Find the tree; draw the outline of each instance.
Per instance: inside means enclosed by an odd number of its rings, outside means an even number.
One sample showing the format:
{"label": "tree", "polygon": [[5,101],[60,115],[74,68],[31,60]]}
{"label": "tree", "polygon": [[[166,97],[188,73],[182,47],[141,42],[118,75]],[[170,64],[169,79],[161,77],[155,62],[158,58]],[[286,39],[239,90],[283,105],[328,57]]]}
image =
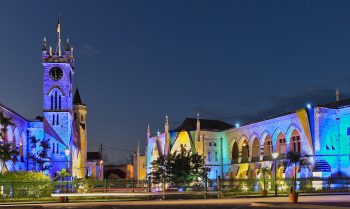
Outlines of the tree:
{"label": "tree", "polygon": [[[2,168],[1,172],[5,171],[4,170],[5,164],[8,160],[14,161],[16,160],[15,156],[19,154],[18,151],[12,148],[12,144],[6,144],[2,143],[4,144],[0,144],[0,158],[2,166]],[[10,117],[6,117],[3,113],[4,112],[0,112],[0,126],[1,124],[0,136],[2,139],[4,138],[7,131],[7,127],[11,125],[15,125]]]}
{"label": "tree", "polygon": [[0,126],[1,124],[0,138],[2,138],[3,139],[7,130],[7,127],[11,125],[14,126],[15,124],[13,123],[11,118],[10,117],[6,117],[3,113],[4,112],[0,112]]}
{"label": "tree", "polygon": [[282,161],[282,164],[285,168],[289,167],[293,167],[294,169],[293,188],[291,191],[292,193],[296,193],[296,186],[297,174],[298,168],[300,169],[303,167],[309,168],[310,164],[309,159],[308,161],[307,156],[303,156],[299,153],[301,152],[288,152],[286,155],[286,159]]}
{"label": "tree", "polygon": [[28,157],[33,161],[34,166],[34,170],[37,171],[45,172],[49,170],[52,166],[50,165],[48,165],[48,163],[51,159],[48,153],[48,152],[51,148],[49,139],[38,140],[35,136],[32,136],[31,139],[31,146],[34,151],[30,153]]}
{"label": "tree", "polygon": [[18,155],[19,154],[17,150],[13,149],[12,148],[12,144],[8,144],[8,143],[6,144],[0,144],[0,161],[1,159],[2,168],[1,173],[3,173],[5,165],[6,162],[11,160],[12,161],[14,162],[16,159],[16,155]]}
{"label": "tree", "polygon": [[210,169],[205,166],[205,158],[197,153],[189,152],[191,151],[181,150],[183,151],[173,153],[166,156],[162,155],[151,163],[152,167],[152,171],[150,174],[152,178],[153,183],[157,184],[164,181],[172,185],[182,185],[184,186],[196,182],[198,183],[200,179],[206,179]]}
{"label": "tree", "polygon": [[270,168],[269,168],[265,166],[261,168],[260,171],[263,178],[263,191],[267,191],[266,188],[266,177],[271,174],[271,172]]}

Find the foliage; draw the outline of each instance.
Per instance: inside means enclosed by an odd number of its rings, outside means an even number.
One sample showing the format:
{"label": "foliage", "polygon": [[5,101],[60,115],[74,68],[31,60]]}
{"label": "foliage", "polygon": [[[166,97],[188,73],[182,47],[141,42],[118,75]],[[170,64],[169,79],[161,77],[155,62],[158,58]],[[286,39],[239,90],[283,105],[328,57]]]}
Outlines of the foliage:
{"label": "foliage", "polygon": [[5,171],[4,170],[5,162],[9,161],[13,161],[13,163],[16,159],[16,157],[15,156],[19,154],[17,150],[13,149],[12,148],[12,144],[6,143],[8,144],[0,144],[0,158],[2,166],[1,168],[2,168],[1,172]]}
{"label": "foliage", "polygon": [[188,185],[191,183],[198,183],[200,179],[207,179],[207,175],[210,170],[209,168],[205,166],[205,158],[197,153],[189,152],[191,151],[181,150],[183,151],[173,153],[166,156],[161,156],[157,159],[151,163],[152,167],[152,171],[150,174],[152,178],[152,183],[158,184],[164,181],[172,185],[181,185],[183,186]]}
{"label": "foliage", "polygon": [[5,134],[7,130],[7,127],[11,125],[14,126],[15,124],[13,123],[11,118],[10,117],[6,117],[3,113],[4,112],[0,112],[0,121],[1,127],[0,134],[0,138],[4,138]]}
{"label": "foliage", "polygon": [[18,197],[22,196],[31,197],[47,197],[52,193],[53,189],[53,185],[51,181],[50,182],[50,177],[41,172],[28,172],[23,171],[19,172],[9,172],[0,175],[0,186],[3,186],[3,197]]}
{"label": "foliage", "polygon": [[293,188],[294,189],[290,191],[293,193],[297,192],[296,191],[296,187],[297,175],[298,168],[301,169],[302,167],[309,168],[310,164],[310,163],[306,155],[304,156],[302,156],[300,152],[288,152],[286,155],[286,159],[282,161],[282,165],[285,167],[293,167],[294,169]]}
{"label": "foliage", "polygon": [[266,177],[268,177],[268,175],[271,175],[271,171],[270,168],[269,168],[266,166],[265,166],[261,168],[260,171],[263,178],[263,190],[266,191]]}
{"label": "foliage", "polygon": [[28,154],[30,155],[27,157],[33,161],[34,169],[36,171],[45,172],[49,170],[52,166],[47,164],[51,159],[49,155],[48,156],[48,152],[50,149],[50,140],[48,139],[39,140],[34,136],[32,136],[31,139],[31,147],[34,151]]}

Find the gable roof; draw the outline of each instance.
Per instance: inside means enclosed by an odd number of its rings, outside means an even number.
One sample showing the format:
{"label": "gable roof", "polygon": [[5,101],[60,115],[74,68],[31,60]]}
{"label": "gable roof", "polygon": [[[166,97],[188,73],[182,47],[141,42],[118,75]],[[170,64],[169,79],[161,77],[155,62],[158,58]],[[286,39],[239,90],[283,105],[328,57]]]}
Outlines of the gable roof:
{"label": "gable roof", "polygon": [[338,101],[323,105],[320,105],[320,107],[324,107],[334,109],[338,109],[346,107],[349,107],[350,105],[350,99],[344,99],[346,100],[342,100]]}
{"label": "gable roof", "polygon": [[[200,128],[201,130],[214,131],[221,131],[229,129],[233,127],[233,125],[217,120],[203,119],[199,119],[200,121]],[[197,119],[195,118],[186,118],[182,124],[178,127],[176,127],[178,128],[171,130],[175,132],[184,131],[195,131],[196,129]]]}

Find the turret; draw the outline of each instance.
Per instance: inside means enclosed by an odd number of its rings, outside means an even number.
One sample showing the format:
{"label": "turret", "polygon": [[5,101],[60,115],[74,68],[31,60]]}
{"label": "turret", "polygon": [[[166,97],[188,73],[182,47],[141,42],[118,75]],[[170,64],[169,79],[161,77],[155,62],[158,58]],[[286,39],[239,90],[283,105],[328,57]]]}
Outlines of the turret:
{"label": "turret", "polygon": [[73,99],[73,104],[74,126],[74,131],[75,129],[74,138],[74,144],[76,149],[72,161],[73,159],[73,176],[77,176],[79,178],[84,178],[86,174],[85,175],[85,170],[87,170],[83,168],[86,167],[87,149],[87,106],[82,102],[79,91],[77,88]]}
{"label": "turret", "polygon": [[165,134],[164,155],[168,155],[168,154],[170,151],[170,139],[169,126],[168,117],[166,114],[165,121],[165,129],[164,127]]}
{"label": "turret", "polygon": [[335,96],[336,94],[336,101],[339,102],[340,100],[340,92],[338,88],[336,90]]}
{"label": "turret", "polygon": [[201,135],[200,126],[199,112],[198,114],[197,112],[197,121],[196,125],[195,140],[195,144],[196,152],[200,154],[203,154],[203,142],[200,135]]}

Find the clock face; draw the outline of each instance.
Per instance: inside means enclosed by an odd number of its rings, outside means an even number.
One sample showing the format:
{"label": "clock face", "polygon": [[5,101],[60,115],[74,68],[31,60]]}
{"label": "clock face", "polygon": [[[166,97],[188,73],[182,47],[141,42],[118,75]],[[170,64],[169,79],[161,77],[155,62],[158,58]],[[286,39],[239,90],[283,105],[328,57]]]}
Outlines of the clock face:
{"label": "clock face", "polygon": [[49,74],[51,79],[55,80],[56,81],[61,79],[63,75],[63,72],[61,68],[57,67],[53,67],[52,69],[51,67]]}

